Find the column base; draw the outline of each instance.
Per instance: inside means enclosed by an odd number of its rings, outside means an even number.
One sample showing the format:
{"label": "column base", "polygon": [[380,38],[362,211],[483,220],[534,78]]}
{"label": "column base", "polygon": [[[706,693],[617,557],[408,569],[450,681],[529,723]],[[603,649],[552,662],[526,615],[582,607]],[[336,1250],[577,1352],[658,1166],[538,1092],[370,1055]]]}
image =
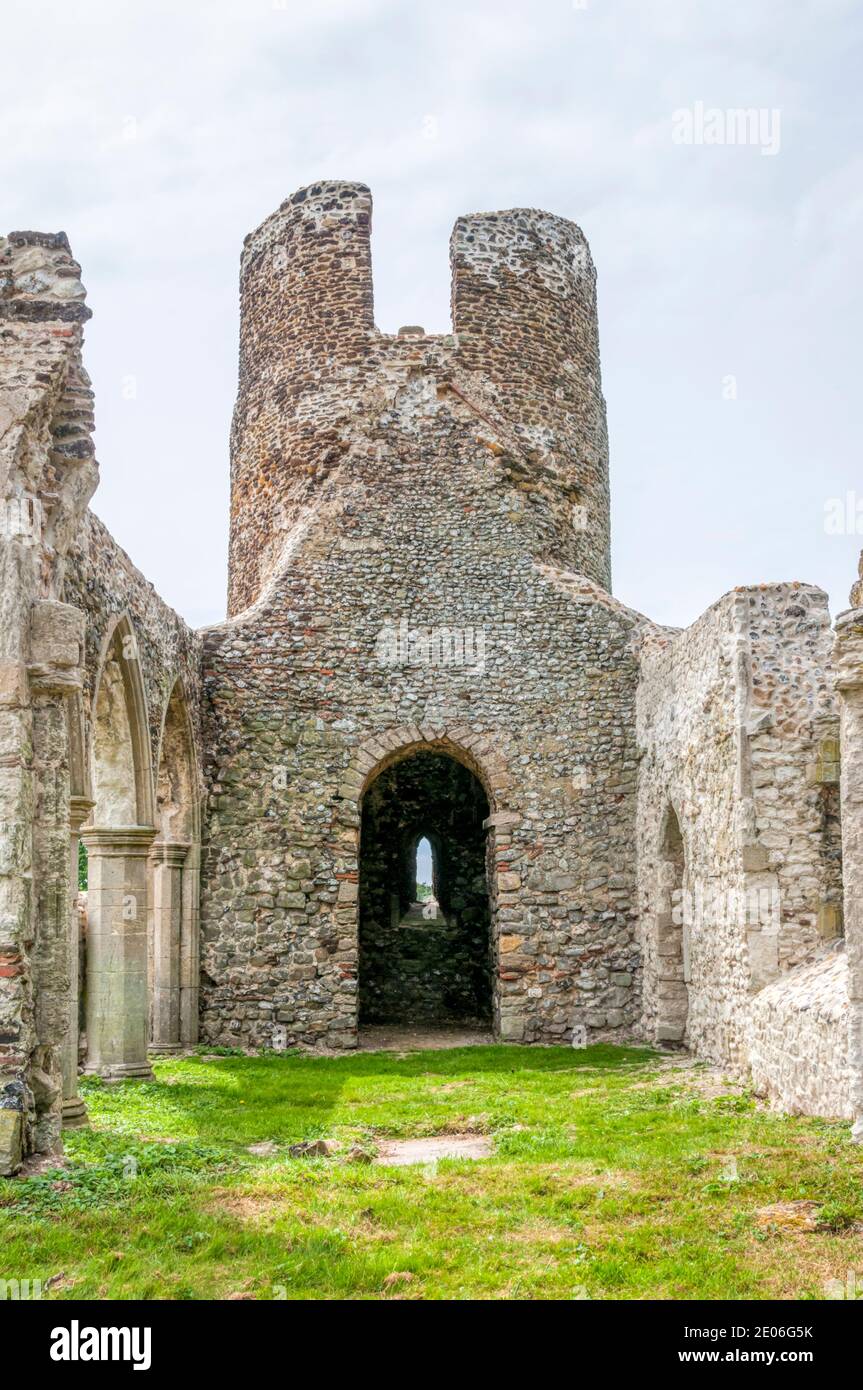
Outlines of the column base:
{"label": "column base", "polygon": [[156,1044],[154,1043],[149,1045],[148,1052],[154,1056],[173,1055],[181,1053],[185,1050],[186,1045],[180,1043],[172,1044]]}
{"label": "column base", "polygon": [[62,1101],[62,1125],[63,1129],[89,1126],[89,1118],[84,1100],[80,1097],[76,1097]]}
{"label": "column base", "polygon": [[89,1065],[84,1068],[84,1075],[97,1075],[106,1083],[117,1082],[127,1080],[140,1080],[151,1081],[155,1079],[151,1066],[147,1063],[126,1063],[101,1066],[97,1064]]}

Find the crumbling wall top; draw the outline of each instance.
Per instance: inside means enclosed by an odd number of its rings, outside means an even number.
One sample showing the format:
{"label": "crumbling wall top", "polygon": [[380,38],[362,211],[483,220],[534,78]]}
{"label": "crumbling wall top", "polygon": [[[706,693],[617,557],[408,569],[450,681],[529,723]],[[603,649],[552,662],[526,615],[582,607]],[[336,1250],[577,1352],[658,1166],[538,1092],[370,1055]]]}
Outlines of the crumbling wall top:
{"label": "crumbling wall top", "polygon": [[[246,239],[242,255],[239,387],[232,428],[230,612],[248,608],[291,555],[291,536],[350,452],[372,449],[380,456],[379,487],[386,496],[388,466],[435,432],[431,419],[443,402],[454,418],[470,411],[460,426],[466,448],[494,421],[496,456],[513,450],[525,463],[524,487],[550,508],[539,549],[610,588],[607,437],[600,379],[595,272],[584,233],[569,219],[526,207],[459,217],[450,240],[453,333],[428,336],[417,328],[386,335],[375,328],[371,249],[372,197],[365,183],[323,180],[293,194]],[[461,476],[451,435],[433,466],[451,471],[454,490]]]}
{"label": "crumbling wall top", "polygon": [[65,232],[49,233],[33,231],[15,231],[0,239],[0,318],[36,322],[52,319],[82,323],[91,318],[91,311],[85,303],[86,292],[81,280],[81,267],[74,258]]}

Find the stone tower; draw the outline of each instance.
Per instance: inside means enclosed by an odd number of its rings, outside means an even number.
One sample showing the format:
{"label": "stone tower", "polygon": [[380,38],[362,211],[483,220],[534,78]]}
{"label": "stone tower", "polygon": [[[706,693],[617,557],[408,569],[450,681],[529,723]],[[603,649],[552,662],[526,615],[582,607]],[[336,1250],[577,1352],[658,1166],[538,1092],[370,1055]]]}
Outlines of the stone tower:
{"label": "stone tower", "polygon": [[[631,638],[640,619],[610,598],[607,441],[600,377],[594,270],[583,232],[564,219],[529,209],[459,218],[451,240],[453,334],[433,337],[415,328],[384,336],[373,327],[370,191],[358,183],[322,183],[295,193],[247,239],[242,257],[240,379],[233,426],[229,620],[205,634],[206,735],[212,796],[202,889],[203,1029],[212,1041],[354,1043],[359,1022],[476,1019],[514,1040],[561,1039],[579,1028],[601,1037],[635,1019],[635,951],[632,938],[635,660]],[[432,844],[438,921],[417,909],[414,855],[422,836]]]}
{"label": "stone tower", "polygon": [[[400,338],[379,333],[374,326],[371,251],[372,195],[361,183],[321,183],[295,193],[246,240],[242,258],[239,392],[233,421],[229,611],[235,615],[258,598],[312,511],[330,495],[327,484],[365,434],[384,440],[382,421],[395,394],[418,378],[442,400],[449,391],[473,414],[478,436],[495,435],[494,468],[503,488],[514,483],[530,501],[529,515],[545,555],[610,587],[607,433],[600,380],[595,270],[581,229],[562,218],[524,209],[459,218],[451,239],[453,335],[432,337],[415,330]],[[372,481],[379,490],[389,486],[385,451]]]}

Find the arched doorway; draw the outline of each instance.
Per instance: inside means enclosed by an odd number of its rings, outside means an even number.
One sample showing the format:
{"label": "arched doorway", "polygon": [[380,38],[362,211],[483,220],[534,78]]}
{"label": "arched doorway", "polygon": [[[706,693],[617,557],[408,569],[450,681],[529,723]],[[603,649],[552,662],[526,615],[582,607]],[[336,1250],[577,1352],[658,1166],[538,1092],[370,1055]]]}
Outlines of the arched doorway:
{"label": "arched doorway", "polygon": [[685,847],[678,817],[673,807],[668,804],[661,829],[657,871],[658,880],[656,926],[657,978],[657,1042],[678,1043],[685,1040],[689,1006],[689,916],[687,911]]}
{"label": "arched doorway", "polygon": [[361,810],[359,912],[359,1023],[400,1025],[457,1023],[489,1025],[493,1015],[491,916],[486,869],[486,832],[489,804],[483,785],[468,767],[444,751],[419,748],[383,769],[365,790]]}

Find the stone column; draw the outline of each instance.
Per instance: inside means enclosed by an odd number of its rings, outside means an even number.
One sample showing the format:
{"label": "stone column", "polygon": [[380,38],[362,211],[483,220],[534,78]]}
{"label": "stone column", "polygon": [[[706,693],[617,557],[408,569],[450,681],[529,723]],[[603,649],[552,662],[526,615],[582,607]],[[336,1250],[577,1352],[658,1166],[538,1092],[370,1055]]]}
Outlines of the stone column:
{"label": "stone column", "polygon": [[836,641],[834,650],[835,682],[840,699],[841,813],[844,914],[849,986],[849,1066],[854,1139],[863,1143],[863,607],[839,615],[836,624]]}
{"label": "stone column", "polygon": [[109,1080],[153,1078],[148,1058],[148,856],[156,832],[150,827],[113,827],[101,829],[87,828],[81,833],[88,852],[87,1018],[88,1059],[85,1070]]}
{"label": "stone column", "polygon": [[183,873],[183,912],[180,945],[180,1043],[185,1046],[197,1043],[199,1034],[200,955],[199,938],[200,910],[200,847],[198,843],[192,843],[186,856]]}
{"label": "stone column", "polygon": [[81,693],[85,619],[82,610],[48,599],[35,602],[30,611],[30,655],[28,670],[31,695],[32,747],[35,799],[32,829],[32,879],[36,929],[31,952],[31,974],[37,1042],[30,1059],[30,1083],[35,1107],[34,1148],[45,1153],[59,1151],[63,1117],[65,1055],[70,1016],[73,963],[69,960],[71,883],[69,858],[71,786],[70,703]]}
{"label": "stone column", "polygon": [[151,1046],[156,1052],[175,1052],[182,1046],[181,1011],[182,962],[182,942],[184,934],[184,867],[190,847],[187,842],[159,842],[152,845],[153,888],[152,923],[152,1013]]}
{"label": "stone column", "polygon": [[85,1103],[78,1093],[79,1010],[80,996],[79,959],[78,865],[80,832],[92,809],[93,802],[83,797],[72,796],[70,810],[69,873],[70,890],[69,913],[69,1026],[63,1049],[62,1064],[63,1091],[62,1120],[64,1128],[81,1126],[88,1123]]}

